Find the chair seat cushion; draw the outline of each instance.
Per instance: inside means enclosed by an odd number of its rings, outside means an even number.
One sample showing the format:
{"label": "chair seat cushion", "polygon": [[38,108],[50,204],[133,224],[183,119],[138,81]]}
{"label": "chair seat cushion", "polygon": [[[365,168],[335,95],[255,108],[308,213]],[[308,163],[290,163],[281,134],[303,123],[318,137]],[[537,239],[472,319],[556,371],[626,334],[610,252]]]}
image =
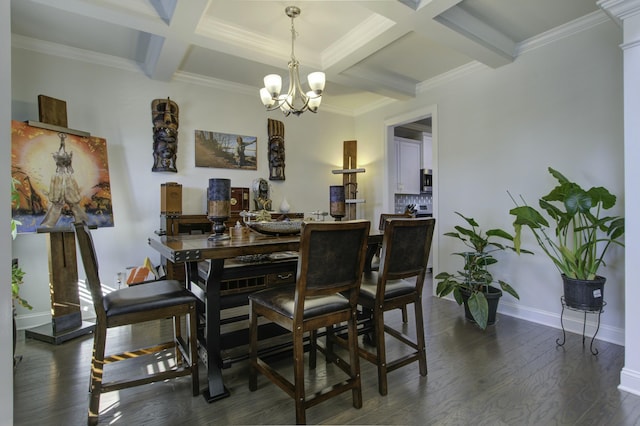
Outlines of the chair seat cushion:
{"label": "chair seat cushion", "polygon": [[[385,299],[389,299],[413,293],[416,291],[416,284],[403,279],[398,279],[396,280],[389,280],[386,282],[385,293]],[[359,298],[365,301],[373,302],[375,299],[379,272],[372,272],[363,274],[363,276],[360,289]]]}
{"label": "chair seat cushion", "polygon": [[162,308],[195,302],[196,298],[176,280],[162,280],[134,286],[117,290],[105,295],[103,301],[107,317]]}
{"label": "chair seat cushion", "polygon": [[[255,303],[262,305],[288,318],[293,319],[295,288],[295,284],[290,285],[284,285],[269,289],[262,290],[249,295],[249,299]],[[305,319],[345,309],[349,309],[349,302],[347,298],[340,294],[334,294],[329,296],[307,297],[305,302],[304,315]]]}

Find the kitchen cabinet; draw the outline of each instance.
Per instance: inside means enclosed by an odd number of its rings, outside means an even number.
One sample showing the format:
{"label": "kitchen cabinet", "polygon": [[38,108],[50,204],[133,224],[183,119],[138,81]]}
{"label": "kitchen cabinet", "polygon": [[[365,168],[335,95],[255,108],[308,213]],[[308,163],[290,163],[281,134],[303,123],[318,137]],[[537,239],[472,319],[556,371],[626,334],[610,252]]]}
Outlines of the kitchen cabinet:
{"label": "kitchen cabinet", "polygon": [[399,194],[420,194],[420,175],[422,156],[422,142],[413,140],[395,137],[396,159],[396,188],[395,192]]}

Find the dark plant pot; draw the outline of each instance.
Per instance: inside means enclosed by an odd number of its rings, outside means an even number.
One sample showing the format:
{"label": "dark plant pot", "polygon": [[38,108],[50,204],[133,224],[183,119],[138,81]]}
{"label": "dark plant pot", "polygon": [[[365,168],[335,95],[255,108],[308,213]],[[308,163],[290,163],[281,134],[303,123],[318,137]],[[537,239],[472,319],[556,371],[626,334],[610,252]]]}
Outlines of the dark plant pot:
{"label": "dark plant pot", "polygon": [[[487,325],[494,325],[496,320],[496,316],[499,300],[502,296],[502,292],[500,289],[490,286],[488,288],[488,292],[485,293],[485,298],[487,299],[488,307],[488,314]],[[475,320],[472,315],[470,311],[467,303],[470,293],[463,290],[461,291],[465,313],[465,318],[470,321],[475,323]]]}
{"label": "dark plant pot", "polygon": [[562,275],[564,294],[564,301],[567,306],[575,309],[591,311],[599,311],[603,305],[603,288],[607,278],[598,276],[593,280],[585,280],[575,279]]}

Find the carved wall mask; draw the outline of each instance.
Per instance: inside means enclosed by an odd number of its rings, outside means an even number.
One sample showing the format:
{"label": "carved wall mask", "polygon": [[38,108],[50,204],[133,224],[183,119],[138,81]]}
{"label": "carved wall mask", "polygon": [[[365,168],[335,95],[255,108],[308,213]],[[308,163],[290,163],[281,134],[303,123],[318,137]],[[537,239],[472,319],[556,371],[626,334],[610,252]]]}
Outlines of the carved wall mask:
{"label": "carved wall mask", "polygon": [[154,162],[152,171],[157,172],[177,172],[176,166],[178,142],[179,112],[179,106],[168,98],[166,99],[156,99],[152,101],[153,143],[153,150]]}

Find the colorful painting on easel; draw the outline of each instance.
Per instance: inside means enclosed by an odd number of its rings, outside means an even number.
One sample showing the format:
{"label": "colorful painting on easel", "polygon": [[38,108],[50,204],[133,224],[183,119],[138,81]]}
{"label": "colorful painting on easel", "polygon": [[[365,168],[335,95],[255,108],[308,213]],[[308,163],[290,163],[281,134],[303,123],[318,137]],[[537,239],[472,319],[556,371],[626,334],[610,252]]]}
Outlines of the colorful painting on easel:
{"label": "colorful painting on easel", "polygon": [[92,136],[84,137],[31,126],[24,122],[12,121],[12,176],[17,182],[16,188],[20,196],[18,205],[12,206],[12,217],[22,223],[17,227],[20,233],[35,232],[41,229],[70,227],[74,221],[84,221],[91,226],[102,227],[110,227],[114,225],[106,142],[106,139]]}

